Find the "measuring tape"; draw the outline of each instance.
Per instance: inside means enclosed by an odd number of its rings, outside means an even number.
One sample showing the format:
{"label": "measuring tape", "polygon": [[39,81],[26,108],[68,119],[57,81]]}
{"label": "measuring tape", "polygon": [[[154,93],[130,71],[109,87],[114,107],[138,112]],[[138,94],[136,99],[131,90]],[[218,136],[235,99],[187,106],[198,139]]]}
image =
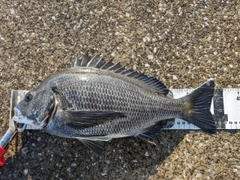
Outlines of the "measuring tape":
{"label": "measuring tape", "polygon": [[[211,108],[211,112],[213,115],[214,119],[216,123],[217,129],[240,129],[240,89],[229,88],[223,89],[215,89],[214,95],[212,101]],[[166,122],[167,123],[163,125],[163,129],[170,130],[178,130],[182,129],[189,130],[195,130],[199,129],[198,127],[181,119],[175,118],[174,120],[170,120]],[[11,94],[10,113],[10,126],[13,122],[11,120],[14,114],[13,109],[24,97],[25,95],[28,91],[22,90],[12,90]],[[170,89],[173,93],[175,99],[178,98],[182,97],[192,92],[195,89]],[[36,130],[40,128],[39,127],[30,125],[28,125],[26,129]]]}

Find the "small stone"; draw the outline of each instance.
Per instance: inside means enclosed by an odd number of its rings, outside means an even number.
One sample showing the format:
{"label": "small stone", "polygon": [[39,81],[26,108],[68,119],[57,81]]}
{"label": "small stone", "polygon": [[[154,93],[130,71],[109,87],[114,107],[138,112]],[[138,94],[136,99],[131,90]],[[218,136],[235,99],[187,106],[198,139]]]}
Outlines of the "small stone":
{"label": "small stone", "polygon": [[148,59],[152,60],[153,59],[153,55],[148,55]]}
{"label": "small stone", "polygon": [[15,12],[13,8],[10,9],[10,14],[14,14]]}
{"label": "small stone", "polygon": [[28,173],[28,169],[24,169],[23,173],[25,174],[23,175],[27,175]]}
{"label": "small stone", "polygon": [[149,155],[149,153],[147,152],[144,154],[147,158]]}
{"label": "small stone", "polygon": [[144,37],[143,40],[143,42],[149,42],[151,39],[148,37]]}
{"label": "small stone", "polygon": [[176,80],[179,78],[175,75],[173,75],[173,79]]}
{"label": "small stone", "polygon": [[21,149],[21,153],[23,157],[24,156],[28,153],[28,149],[29,148],[25,147]]}
{"label": "small stone", "polygon": [[147,63],[146,62],[145,67],[149,68],[151,66]]}
{"label": "small stone", "polygon": [[77,165],[75,162],[71,164],[72,167],[76,167]]}
{"label": "small stone", "polygon": [[113,51],[111,54],[112,57],[115,57],[115,53]]}
{"label": "small stone", "polygon": [[157,52],[157,48],[155,46],[153,52],[156,53]]}
{"label": "small stone", "polygon": [[106,160],[106,164],[110,164],[110,160]]}
{"label": "small stone", "polygon": [[35,152],[33,150],[31,153],[31,157],[34,158],[35,156]]}
{"label": "small stone", "polygon": [[233,172],[237,172],[239,170],[235,168],[234,167]]}
{"label": "small stone", "polygon": [[63,143],[63,146],[67,146],[68,144],[65,140]]}
{"label": "small stone", "polygon": [[196,178],[198,178],[202,177],[202,174],[200,172],[196,174]]}
{"label": "small stone", "polygon": [[67,169],[68,172],[71,172],[71,168],[69,166]]}
{"label": "small stone", "polygon": [[108,174],[105,172],[100,174],[103,176],[106,176]]}

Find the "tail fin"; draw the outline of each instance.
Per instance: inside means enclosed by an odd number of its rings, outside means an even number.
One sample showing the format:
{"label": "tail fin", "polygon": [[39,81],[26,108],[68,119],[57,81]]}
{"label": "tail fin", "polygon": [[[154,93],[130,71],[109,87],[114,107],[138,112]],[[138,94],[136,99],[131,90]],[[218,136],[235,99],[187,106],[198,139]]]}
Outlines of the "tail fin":
{"label": "tail fin", "polygon": [[182,118],[191,123],[197,126],[203,130],[204,131],[210,133],[216,133],[216,127],[215,122],[212,115],[210,111],[211,101],[213,96],[214,90],[214,82],[213,80],[209,80],[202,85],[196,89],[190,94],[182,98],[183,102],[182,114]]}

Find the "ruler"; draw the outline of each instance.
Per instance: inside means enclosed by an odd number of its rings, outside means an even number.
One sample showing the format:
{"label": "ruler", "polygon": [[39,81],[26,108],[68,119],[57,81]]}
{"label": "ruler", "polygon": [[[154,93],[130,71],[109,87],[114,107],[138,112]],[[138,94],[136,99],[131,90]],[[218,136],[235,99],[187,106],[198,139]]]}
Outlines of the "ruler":
{"label": "ruler", "polygon": [[[215,89],[214,95],[212,101],[211,108],[211,112],[213,115],[214,119],[216,123],[217,129],[240,129],[240,89],[230,88],[224,88],[222,89]],[[163,125],[163,129],[170,130],[178,130],[182,129],[189,130],[196,130],[200,129],[196,126],[181,119],[175,118],[175,119],[167,121]],[[11,120],[14,114],[13,108],[23,99],[24,99],[25,94],[29,91],[23,90],[12,90],[11,94],[10,113],[10,126],[13,122]],[[192,92],[195,89],[171,89],[172,93],[173,92],[174,99],[182,97]],[[28,125],[26,129],[36,130],[40,128],[34,126]]]}

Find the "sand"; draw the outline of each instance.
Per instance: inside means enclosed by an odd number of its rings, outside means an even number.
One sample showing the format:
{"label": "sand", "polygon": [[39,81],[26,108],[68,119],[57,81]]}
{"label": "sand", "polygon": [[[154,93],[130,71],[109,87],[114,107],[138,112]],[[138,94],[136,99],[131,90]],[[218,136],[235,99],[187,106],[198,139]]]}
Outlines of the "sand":
{"label": "sand", "polygon": [[[143,73],[150,75],[159,79],[169,88],[195,88],[210,78],[215,78],[216,88],[238,88],[240,84],[240,74],[239,70],[240,56],[240,1],[184,1],[180,0],[172,1],[111,1],[58,1],[48,2],[44,1],[28,2],[20,1],[0,1],[0,96],[1,100],[0,113],[0,137],[4,134],[8,128],[10,99],[11,89],[21,89],[30,90],[34,88],[45,78],[49,75],[69,67],[69,63],[74,60],[76,56],[82,57],[87,50],[93,55],[97,54],[104,55],[107,60],[114,57],[114,61]],[[17,136],[12,143],[7,155],[7,161],[4,167],[0,167],[0,179],[26,179],[30,180],[57,179],[130,179],[144,180],[167,179],[240,179],[240,131],[219,131],[214,136],[201,132],[179,131],[161,131],[156,141],[157,147],[148,143],[135,138],[115,139],[109,142],[104,143],[104,152],[102,157],[97,157],[79,142],[75,140],[59,138],[37,131],[26,131]]]}

